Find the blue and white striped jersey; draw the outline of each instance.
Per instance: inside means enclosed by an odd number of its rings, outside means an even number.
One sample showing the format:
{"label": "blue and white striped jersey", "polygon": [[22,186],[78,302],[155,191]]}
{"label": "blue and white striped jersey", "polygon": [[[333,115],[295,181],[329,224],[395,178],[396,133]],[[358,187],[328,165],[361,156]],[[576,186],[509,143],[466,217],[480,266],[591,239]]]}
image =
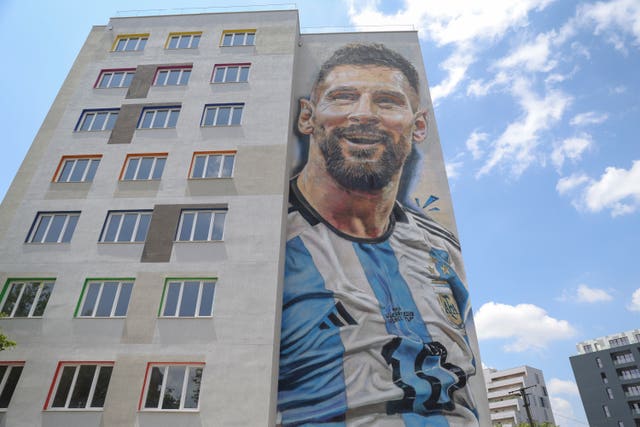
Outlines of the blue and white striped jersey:
{"label": "blue and white striped jersey", "polygon": [[375,240],[356,239],[345,235],[324,221],[306,201],[292,180],[289,210],[282,320],[278,401],[279,420],[282,426],[408,426],[478,426],[472,390],[485,385],[474,376],[476,370],[475,359],[467,336],[466,325],[472,323],[467,289],[454,267],[460,260],[460,249],[456,237],[431,220],[395,205],[387,233]]}

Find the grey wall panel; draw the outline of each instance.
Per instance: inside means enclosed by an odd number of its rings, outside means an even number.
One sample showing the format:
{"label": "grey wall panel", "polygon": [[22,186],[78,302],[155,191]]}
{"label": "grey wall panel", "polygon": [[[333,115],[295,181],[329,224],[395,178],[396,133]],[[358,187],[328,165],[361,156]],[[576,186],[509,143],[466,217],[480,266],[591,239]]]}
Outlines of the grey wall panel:
{"label": "grey wall panel", "polygon": [[129,104],[125,105],[122,105],[115,124],[114,128],[112,129],[108,144],[130,144],[132,140],[143,106],[143,104]]}
{"label": "grey wall panel", "polygon": [[153,79],[158,65],[150,64],[152,65],[140,65],[137,67],[135,75],[130,85],[126,95],[126,99],[146,98],[149,90],[153,82]]}

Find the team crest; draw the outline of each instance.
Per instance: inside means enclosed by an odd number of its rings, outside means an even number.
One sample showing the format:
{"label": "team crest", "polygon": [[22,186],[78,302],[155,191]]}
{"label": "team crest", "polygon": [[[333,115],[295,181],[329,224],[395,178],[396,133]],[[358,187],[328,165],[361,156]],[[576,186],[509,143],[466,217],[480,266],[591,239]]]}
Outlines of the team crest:
{"label": "team crest", "polygon": [[458,327],[461,327],[463,322],[461,314],[459,310],[456,302],[452,295],[447,293],[438,293],[438,300],[441,309],[446,316],[447,320],[451,323]]}

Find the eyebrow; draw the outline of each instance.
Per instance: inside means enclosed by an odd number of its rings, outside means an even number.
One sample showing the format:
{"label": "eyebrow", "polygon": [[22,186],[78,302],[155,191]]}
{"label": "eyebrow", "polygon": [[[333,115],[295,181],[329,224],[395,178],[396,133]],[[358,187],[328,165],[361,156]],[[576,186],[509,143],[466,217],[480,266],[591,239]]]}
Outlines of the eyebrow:
{"label": "eyebrow", "polygon": [[342,86],[335,88],[324,94],[325,97],[331,97],[335,95],[337,93],[347,91],[357,91],[359,90],[355,87],[351,86]]}
{"label": "eyebrow", "polygon": [[[330,98],[341,92],[360,92],[359,88],[352,86],[342,86],[335,88],[324,94],[324,97],[328,97]],[[398,91],[386,90],[376,90],[372,93],[377,96],[379,95],[396,97],[402,99],[408,98],[408,95],[403,92]]]}

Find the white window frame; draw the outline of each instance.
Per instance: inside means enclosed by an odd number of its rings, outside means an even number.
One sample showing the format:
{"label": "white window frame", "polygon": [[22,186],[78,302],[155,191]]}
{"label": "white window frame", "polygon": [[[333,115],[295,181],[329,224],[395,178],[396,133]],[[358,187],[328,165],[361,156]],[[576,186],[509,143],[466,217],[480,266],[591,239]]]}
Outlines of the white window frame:
{"label": "white window frame", "polygon": [[[251,63],[243,63],[241,64],[215,64],[213,72],[211,78],[211,83],[215,84],[230,83],[244,83],[248,82]],[[235,80],[231,80],[228,72],[229,68],[238,68]],[[215,78],[219,70],[223,70],[222,80],[216,82]],[[241,80],[242,70],[246,70],[246,80]]]}
{"label": "white window frame", "polygon": [[[142,153],[140,154],[131,154],[127,156],[121,175],[121,181],[145,181],[160,180],[166,164],[167,157],[168,157],[167,153],[157,154],[146,154]],[[139,175],[143,159],[149,159],[153,159],[153,163],[151,167],[150,173],[148,178],[140,178]],[[133,178],[126,178],[133,159],[138,161],[133,172]],[[158,167],[162,168],[157,178],[153,178]],[[159,165],[159,160],[164,160],[161,167]]]}
{"label": "white window frame", "polygon": [[[51,295],[55,286],[55,279],[9,279],[3,290],[5,291],[0,306],[0,313],[4,313],[5,318],[41,318],[43,315]],[[26,316],[15,316],[16,312],[25,296],[25,291],[30,284],[38,284],[38,288],[33,298],[29,311]],[[13,303],[14,304],[10,311],[5,312],[5,306],[11,294],[12,289],[18,285],[22,285],[18,295]],[[42,314],[38,315],[34,315],[37,306],[41,303],[40,299],[45,287],[49,287],[50,290],[43,304]]]}
{"label": "white window frame", "polygon": [[[192,67],[180,66],[182,67],[159,67],[156,72],[153,85],[162,87],[163,86],[187,86],[192,72]],[[169,83],[169,75],[173,72],[178,72],[178,77],[176,83],[174,84]],[[161,81],[160,77],[162,73],[167,73],[164,77],[163,81]]]}
{"label": "white window frame", "polygon": [[[109,131],[113,129],[119,113],[119,108],[114,109],[93,109],[83,110],[80,118],[77,123],[75,131],[78,132],[90,132]],[[101,125],[97,126],[96,123],[96,118],[100,113],[105,113],[107,114],[106,118]],[[86,127],[85,124],[89,124]]]}
{"label": "white window frame", "polygon": [[[159,317],[164,318],[211,318],[214,312],[215,290],[217,282],[217,279],[213,278],[201,279],[187,279],[166,279],[165,284],[163,299]],[[193,283],[198,282],[198,293],[193,316],[188,316],[180,315],[182,300],[185,286],[187,282]],[[213,286],[213,291],[210,303],[212,312],[204,314],[200,314],[200,310],[202,305],[203,294],[205,285],[212,282]],[[179,287],[179,292],[174,313],[166,313],[169,291],[172,284],[177,284]]]}
{"label": "white window frame", "polygon": [[[177,106],[170,106],[168,107],[154,107],[144,108],[142,111],[137,128],[138,129],[174,129],[176,126],[169,126],[172,114],[177,112],[178,116],[176,119],[176,125],[179,118],[181,107]],[[167,113],[162,126],[155,126],[156,115],[162,111],[166,111]],[[147,127],[143,125],[148,114],[151,114],[150,126]]]}
{"label": "white window frame", "polygon": [[[92,182],[102,157],[101,155],[99,156],[63,156],[60,162],[54,178],[54,182],[65,183]],[[86,160],[88,161],[82,174],[78,179],[72,179],[78,165],[78,161]],[[63,178],[63,173],[68,164],[71,164],[70,171],[67,176]],[[90,176],[89,173],[95,163],[95,168]]]}
{"label": "white window frame", "polygon": [[[29,233],[26,243],[46,244],[65,243],[69,243],[75,231],[80,214],[80,212],[38,212]],[[64,215],[65,217],[64,223],[55,241],[46,241],[49,233],[51,230],[52,220],[57,216],[61,216]],[[35,241],[36,236],[42,223],[45,218],[48,218],[48,222],[42,235],[40,241]],[[74,217],[71,234],[68,241],[62,241],[72,220]]]}
{"label": "white window frame", "polygon": [[[200,31],[199,33],[190,33],[186,34],[182,33],[170,33],[167,40],[166,49],[193,49],[198,48],[202,35]],[[188,46],[180,46],[183,39],[189,38]],[[174,39],[177,39],[176,46],[172,47],[171,48],[171,44]],[[197,37],[197,41],[193,47],[194,41]]]}
{"label": "white window frame", "polygon": [[[88,279],[85,283],[82,296],[76,317],[81,318],[125,318],[128,310],[128,306],[130,302],[131,294],[130,291],[125,310],[125,314],[121,315],[116,315],[116,309],[120,303],[120,298],[124,295],[122,290],[126,285],[130,285],[131,290],[133,288],[134,280],[114,279]],[[105,283],[117,283],[117,289],[114,297],[109,315],[105,316],[97,316],[96,313],[101,302],[105,285]],[[94,284],[99,284],[99,290],[90,314],[83,314],[90,287]]]}
{"label": "white window frame", "polygon": [[[193,156],[190,179],[209,179],[232,178],[234,173],[236,152],[196,152]],[[221,157],[220,163],[216,174],[212,176],[207,176],[208,168],[211,157]],[[195,176],[196,163],[198,158],[205,158],[201,176]],[[225,161],[229,158],[231,158],[232,165],[230,175],[223,175]]]}
{"label": "white window frame", "polygon": [[[176,235],[175,242],[201,242],[224,241],[224,232],[227,210],[225,209],[186,209],[181,212],[178,229]],[[194,240],[198,215],[207,214],[212,214],[208,228],[206,240]],[[183,230],[185,215],[190,215],[190,213],[194,215],[188,239],[180,239]],[[221,218],[222,224],[222,236],[218,239],[213,239],[213,234],[216,222],[216,218]]]}
{"label": "white window frame", "polygon": [[[228,30],[223,32],[221,42],[221,46],[224,47],[251,46],[255,45],[256,30],[249,30],[241,31]],[[231,34],[230,43],[226,43],[227,37]],[[238,41],[236,44],[236,39]]]}
{"label": "white window frame", "polygon": [[[98,89],[123,88],[128,88],[135,75],[136,69],[106,69],[101,71],[94,87]],[[124,74],[121,79],[117,85],[113,85],[113,76],[120,73]],[[108,75],[108,79],[103,87],[103,81]]]}
{"label": "white window frame", "polygon": [[[95,407],[91,406],[95,393],[100,372],[104,367],[112,369],[107,386],[107,393],[113,371],[114,362],[60,362],[54,381],[54,386],[46,406],[46,410],[81,411],[102,411],[105,406]],[[70,408],[69,405],[75,389],[79,372],[82,366],[94,366],[96,367],[88,395],[86,406],[81,408]],[[59,390],[60,383],[65,367],[74,367],[75,369],[65,402],[64,406],[53,406]]]}
{"label": "white window frame", "polygon": [[[121,35],[117,36],[113,46],[113,52],[124,52],[143,51],[145,47],[148,40],[149,34],[132,34],[128,35]],[[133,48],[129,49],[129,42],[135,40],[137,40],[133,46]],[[120,42],[124,42],[123,47],[119,50]]]}
{"label": "white window frame", "polygon": [[[152,210],[116,210],[108,212],[99,241],[102,243],[145,243],[148,232],[152,214]],[[120,240],[125,215],[136,215],[135,223],[129,240]],[[114,240],[106,240],[111,223],[116,216],[120,216],[116,231]],[[147,228],[143,240],[135,240],[143,217],[148,217]]]}
{"label": "white window frame", "polygon": [[[234,103],[232,104],[207,104],[204,109],[201,123],[201,127],[217,127],[240,126],[242,122],[242,116],[244,112],[244,103]],[[229,116],[226,123],[218,123],[218,115],[221,108],[230,108]],[[237,123],[233,123],[234,113],[238,110],[240,110],[240,117]],[[214,111],[211,117],[211,123],[209,123],[208,117],[210,117],[209,111]]]}
{"label": "white window frame", "polygon": [[21,369],[16,379],[16,384],[7,399],[7,406],[0,407],[0,412],[4,412],[8,409],[8,405],[10,405],[12,396],[19,381],[24,367],[24,362],[2,362],[0,365],[6,367],[4,374],[0,379],[0,397],[5,398],[5,394],[8,381],[11,374],[15,369]]}
{"label": "white window frame", "polygon": [[[139,410],[144,411],[179,412],[195,412],[199,411],[199,406],[202,389],[202,380],[205,364],[201,363],[154,363],[147,364],[147,371],[145,377],[146,378],[141,403]],[[180,367],[184,368],[183,380],[182,385],[179,406],[177,409],[166,409],[162,408],[165,393],[167,388],[168,372],[171,367]],[[200,369],[200,382],[198,385],[198,400],[196,408],[184,408],[186,394],[188,387],[188,381],[190,377],[190,371],[193,369]],[[146,407],[149,391],[151,384],[152,374],[154,367],[163,371],[162,383],[159,392],[158,404],[154,407]]]}

